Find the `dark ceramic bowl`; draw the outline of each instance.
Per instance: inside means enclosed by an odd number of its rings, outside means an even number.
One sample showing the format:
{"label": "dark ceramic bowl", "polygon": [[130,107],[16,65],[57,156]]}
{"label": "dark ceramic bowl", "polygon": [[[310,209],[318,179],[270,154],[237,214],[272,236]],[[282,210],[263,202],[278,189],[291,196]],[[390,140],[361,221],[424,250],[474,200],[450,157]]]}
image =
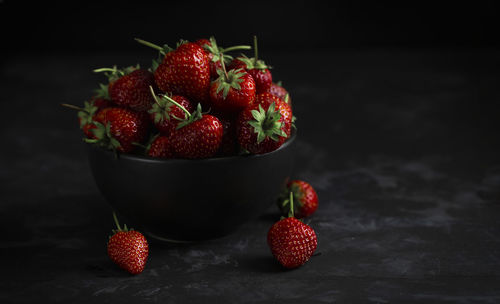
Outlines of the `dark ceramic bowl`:
{"label": "dark ceramic bowl", "polygon": [[293,165],[293,144],[295,137],[295,132],[286,143],[277,150],[267,154],[193,160],[175,159],[165,160],[133,155],[120,154],[117,158],[112,152],[88,144],[88,156],[91,169],[97,185],[104,197],[119,215],[126,217],[127,225],[157,238],[172,241],[193,241],[211,239],[226,235],[237,229],[239,225],[261,214],[274,203],[280,191],[290,176]]}

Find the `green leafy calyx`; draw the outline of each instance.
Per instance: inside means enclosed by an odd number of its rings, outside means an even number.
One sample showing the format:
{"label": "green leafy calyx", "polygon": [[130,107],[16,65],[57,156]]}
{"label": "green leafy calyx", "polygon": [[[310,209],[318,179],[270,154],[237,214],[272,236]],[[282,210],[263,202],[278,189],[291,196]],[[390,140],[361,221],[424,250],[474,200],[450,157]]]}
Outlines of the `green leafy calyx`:
{"label": "green leafy calyx", "polygon": [[279,137],[287,137],[287,134],[282,130],[281,113],[275,109],[275,103],[273,102],[265,112],[261,105],[259,105],[259,110],[252,110],[251,112],[254,120],[247,122],[254,128],[254,132],[257,133],[257,143],[259,144],[267,138],[275,141],[279,141]]}
{"label": "green leafy calyx", "polygon": [[155,102],[150,110],[148,110],[148,113],[153,114],[153,119],[155,124],[161,123],[165,120],[170,120],[171,118],[171,114],[170,114],[172,110],[175,105],[171,100],[172,100],[171,96],[167,95],[168,94],[165,94],[161,95],[154,95]]}
{"label": "green leafy calyx", "polygon": [[241,86],[240,83],[244,81],[243,77],[246,73],[242,68],[234,70],[230,70],[226,75],[224,70],[217,70],[218,75],[219,73],[219,78],[215,80],[217,87],[216,92],[218,95],[220,91],[222,91],[223,99],[226,99],[230,89],[241,90]]}
{"label": "green leafy calyx", "polygon": [[266,65],[264,61],[260,60],[254,58],[256,57],[250,58],[249,59],[246,55],[242,54],[241,55],[240,57],[237,57],[237,59],[245,64],[247,70],[250,69],[257,69],[262,70],[269,69],[270,67]]}
{"label": "green leafy calyx", "polygon": [[226,48],[219,47],[214,37],[213,36],[209,38],[210,44],[206,44],[202,46],[204,49],[209,52],[213,55],[211,61],[213,62],[217,62],[221,60],[221,57],[227,65],[233,58],[232,56],[225,54],[226,52],[238,50],[246,50],[251,49],[251,47],[246,45],[239,45]]}
{"label": "green leafy calyx", "polygon": [[99,145],[99,146],[116,152],[116,151],[121,145],[119,141],[112,136],[111,131],[111,125],[109,122],[105,125],[99,122],[94,121],[93,124],[97,127],[91,130],[96,138],[91,139],[87,138],[84,139],[85,142]]}
{"label": "green leafy calyx", "polygon": [[85,101],[84,103],[84,107],[82,110],[78,111],[77,115],[80,121],[80,128],[83,129],[83,127],[87,124],[92,123],[93,119],[93,117],[98,110],[98,107],[94,106],[92,102]]}
{"label": "green leafy calyx", "polygon": [[113,82],[124,76],[129,74],[134,71],[138,69],[140,69],[140,65],[138,64],[134,66],[129,66],[125,68],[119,70],[115,64],[112,68],[100,68],[92,70],[96,73],[104,73],[104,74],[108,79],[109,83]]}
{"label": "green leafy calyx", "polygon": [[191,113],[187,118],[183,119],[178,118],[174,116],[173,117],[178,120],[180,121],[176,128],[177,129],[179,129],[188,125],[202,118],[203,114],[201,105],[202,104],[198,103],[197,107],[194,112]]}
{"label": "green leafy calyx", "polygon": [[152,86],[148,86],[155,102],[152,107],[148,112],[149,113],[154,115],[154,123],[161,123],[165,119],[170,120],[170,113],[172,110],[172,106],[176,106],[185,112],[184,118],[179,118],[173,115],[172,117],[179,120],[185,119],[191,115],[183,106],[178,103],[167,94],[160,95],[156,95]]}
{"label": "green leafy calyx", "polygon": [[99,86],[99,88],[94,91],[95,93],[95,97],[99,98],[110,99],[109,93],[108,90],[108,85],[107,85],[100,83]]}

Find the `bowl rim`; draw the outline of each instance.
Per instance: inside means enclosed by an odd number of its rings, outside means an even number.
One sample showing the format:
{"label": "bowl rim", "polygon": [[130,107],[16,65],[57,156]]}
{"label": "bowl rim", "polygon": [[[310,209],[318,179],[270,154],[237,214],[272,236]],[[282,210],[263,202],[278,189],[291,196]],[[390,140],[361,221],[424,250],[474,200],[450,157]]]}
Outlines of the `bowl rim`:
{"label": "bowl rim", "polygon": [[[122,153],[118,152],[117,155],[118,155],[117,159],[124,159],[128,160],[144,162],[149,163],[182,163],[187,162],[191,163],[196,162],[218,162],[234,160],[239,159],[250,159],[261,158],[277,153],[282,150],[287,148],[296,138],[296,130],[292,130],[289,138],[277,149],[267,153],[261,154],[254,154],[242,155],[213,157],[209,158],[197,159],[170,158],[170,159],[157,158],[144,155],[132,154],[126,153]],[[109,155],[114,154],[114,152],[103,148],[93,144],[86,144],[91,149],[98,150]]]}

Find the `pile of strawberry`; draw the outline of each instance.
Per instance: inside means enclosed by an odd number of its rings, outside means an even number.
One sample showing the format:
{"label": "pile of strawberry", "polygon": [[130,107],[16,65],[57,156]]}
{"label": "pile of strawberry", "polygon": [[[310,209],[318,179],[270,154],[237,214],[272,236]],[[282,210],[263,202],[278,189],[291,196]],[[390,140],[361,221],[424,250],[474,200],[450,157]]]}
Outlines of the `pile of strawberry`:
{"label": "pile of strawberry", "polygon": [[[313,228],[303,222],[303,219],[313,214],[318,209],[318,196],[312,186],[307,182],[299,180],[293,180],[288,183],[277,201],[278,206],[284,216],[269,229],[267,236],[267,242],[272,254],[283,267],[290,269],[296,268],[306,263],[313,255],[317,247],[317,236]],[[149,253],[149,245],[143,234],[132,229],[128,229],[126,225],[122,228],[119,223],[115,214],[113,214],[117,229],[113,230],[113,234],[109,239],[107,247],[108,256],[115,264],[132,274],[139,274],[144,270]]]}
{"label": "pile of strawberry", "polygon": [[[127,153],[140,153],[151,157],[192,159],[245,154],[261,154],[277,150],[291,135],[294,120],[289,93],[278,83],[274,83],[268,66],[258,58],[257,40],[254,36],[253,58],[243,54],[235,58],[229,56],[227,52],[239,50],[250,50],[250,46],[217,47],[216,39],[212,37],[191,42],[181,40],[174,49],[167,45],[159,46],[140,39],[135,39],[140,43],[158,50],[159,54],[149,69],[143,69],[138,65],[120,69],[116,67],[95,69],[94,72],[103,73],[108,79],[108,84],[102,84],[90,101],[86,101],[83,108],[66,104],[62,105],[78,110],[78,117],[85,141],[116,152]],[[315,212],[318,206],[318,199],[313,187],[304,181],[296,180],[289,182],[277,204],[285,216],[268,230],[267,241],[273,255],[286,268],[295,268],[307,262],[317,248],[317,238],[313,229],[301,220]],[[108,254],[112,261],[132,274],[138,274],[144,270],[149,252],[148,242],[140,232],[120,226],[115,214],[116,228],[108,242]]]}
{"label": "pile of strawberry", "polygon": [[159,52],[158,59],[154,59],[151,68],[145,69],[138,65],[125,68],[104,68],[93,70],[107,76],[108,84],[101,84],[95,96],[85,103],[83,108],[66,105],[79,110],[78,115],[80,126],[85,136],[85,141],[117,152],[128,153],[141,153],[151,157],[195,159],[242,154],[262,154],[278,149],[290,136],[293,125],[293,118],[290,98],[286,89],[274,82],[268,66],[258,58],[257,41],[254,36],[254,57],[250,58],[243,54],[235,58],[228,56],[227,52],[239,50],[250,50],[251,46],[218,47],[215,39],[213,37],[192,42],[181,40],[175,49],[165,45],[161,46],[136,38],[139,43],[151,47]]}

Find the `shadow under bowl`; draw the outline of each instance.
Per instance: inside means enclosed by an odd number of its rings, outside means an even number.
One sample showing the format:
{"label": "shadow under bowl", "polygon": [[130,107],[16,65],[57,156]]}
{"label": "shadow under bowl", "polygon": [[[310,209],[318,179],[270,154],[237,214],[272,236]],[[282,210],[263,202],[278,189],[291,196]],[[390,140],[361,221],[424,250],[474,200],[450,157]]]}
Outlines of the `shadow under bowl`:
{"label": "shadow under bowl", "polygon": [[180,159],[159,159],[127,154],[119,154],[117,158],[113,152],[88,144],[88,157],[92,173],[98,188],[107,201],[118,214],[127,218],[127,225],[158,239],[186,242],[211,239],[224,236],[236,230],[240,225],[261,214],[273,204],[292,173],[293,165],[293,145],[296,135],[294,131],[291,136],[279,149],[266,154],[192,160]]}

